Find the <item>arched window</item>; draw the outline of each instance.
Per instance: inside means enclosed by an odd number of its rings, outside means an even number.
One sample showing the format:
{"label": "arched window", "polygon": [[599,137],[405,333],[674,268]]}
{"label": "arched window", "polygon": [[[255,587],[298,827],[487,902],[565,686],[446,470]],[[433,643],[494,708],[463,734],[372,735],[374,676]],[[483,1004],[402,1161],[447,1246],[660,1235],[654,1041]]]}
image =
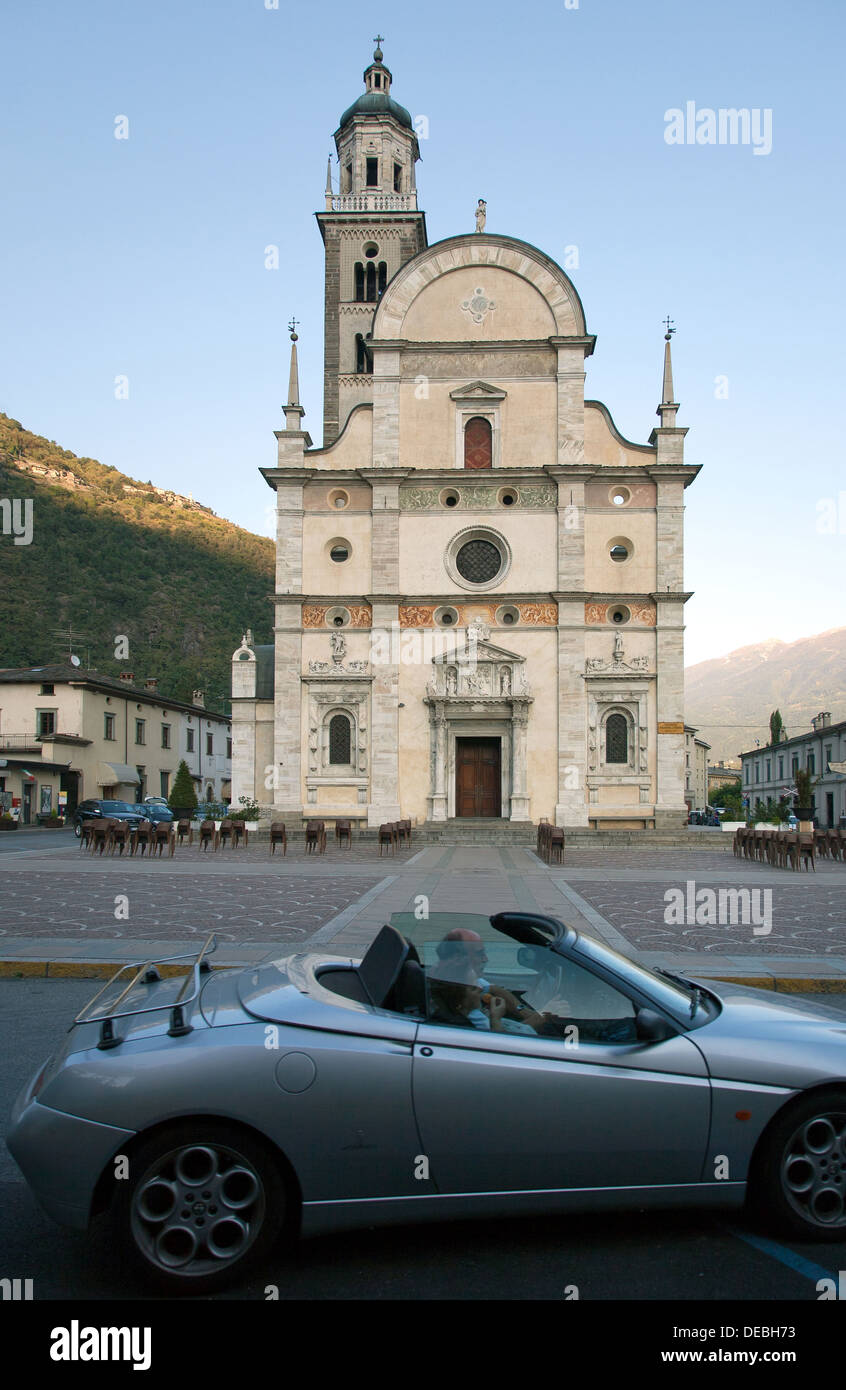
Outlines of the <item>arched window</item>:
{"label": "arched window", "polygon": [[466,424],[464,432],[464,469],[490,469],[492,465],[492,431],[490,421],[482,417],[472,417]]}
{"label": "arched window", "polygon": [[343,714],[336,714],[331,717],[329,724],[329,764],[349,765],[351,761],[351,723],[349,717]]}
{"label": "arched window", "polygon": [[355,302],[364,302],[365,298],[365,290],[364,269],[363,264],[357,262],[354,269],[355,275]]}
{"label": "arched window", "polygon": [[361,374],[366,373],[367,369],[366,362],[366,353],[362,334],[357,334],[355,339],[356,345],[356,373]]}
{"label": "arched window", "polygon": [[376,266],[372,261],[367,264],[366,271],[366,302],[375,302],[377,298],[376,285]]}
{"label": "arched window", "polygon": [[385,262],[380,262],[378,266],[378,290],[380,297],[386,287],[387,273],[387,267]]}
{"label": "arched window", "polygon": [[616,713],[609,715],[606,724],[606,763],[628,763],[628,727],[626,719],[622,714]]}

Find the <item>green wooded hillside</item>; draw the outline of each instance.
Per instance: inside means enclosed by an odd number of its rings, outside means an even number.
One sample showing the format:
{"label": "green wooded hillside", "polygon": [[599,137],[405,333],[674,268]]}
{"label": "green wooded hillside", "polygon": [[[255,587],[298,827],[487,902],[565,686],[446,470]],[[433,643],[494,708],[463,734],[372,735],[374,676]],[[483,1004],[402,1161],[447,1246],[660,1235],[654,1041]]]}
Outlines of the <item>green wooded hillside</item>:
{"label": "green wooded hillside", "polygon": [[[252,627],[257,642],[272,641],[273,541],[251,534],[203,509],[181,506],[156,494],[151,484],[144,484],[90,458],[79,458],[0,412],[0,499],[33,499],[33,537],[30,545],[15,545],[11,534],[2,534],[6,508],[0,509],[0,667],[28,666],[68,659],[68,645],[54,631],[72,625],[75,651],[83,665],[116,676],[130,669],[138,682],[157,676],[161,693],[189,701],[193,688],[205,689],[207,706],[221,709],[230,691],[230,657],[246,627]],[[115,640],[119,633],[129,638],[129,660],[115,661]],[[64,478],[37,476],[28,470],[33,466],[66,471]]]}

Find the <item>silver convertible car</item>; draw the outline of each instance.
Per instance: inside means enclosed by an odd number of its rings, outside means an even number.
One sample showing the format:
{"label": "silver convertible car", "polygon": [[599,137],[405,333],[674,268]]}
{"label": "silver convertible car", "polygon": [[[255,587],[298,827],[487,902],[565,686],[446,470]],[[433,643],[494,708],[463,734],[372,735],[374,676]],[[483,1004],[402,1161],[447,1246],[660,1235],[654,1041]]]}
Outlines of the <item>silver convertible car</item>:
{"label": "silver convertible car", "polygon": [[45,1063],[17,1100],[8,1145],[43,1207],[58,1221],[81,1229],[103,1214],[135,1262],[169,1291],[205,1292],[223,1286],[266,1253],[280,1235],[441,1218],[690,1205],[732,1208],[752,1198],[768,1221],[802,1239],[843,1239],[846,1227],[846,1025],[832,1009],[799,1007],[779,995],[652,972],[554,918],[510,911],[488,918],[470,914],[394,915],[360,960],[311,953],[266,960],[256,967],[210,970],[213,937],[197,955],[123,967],[75,1019],[61,1049]]}

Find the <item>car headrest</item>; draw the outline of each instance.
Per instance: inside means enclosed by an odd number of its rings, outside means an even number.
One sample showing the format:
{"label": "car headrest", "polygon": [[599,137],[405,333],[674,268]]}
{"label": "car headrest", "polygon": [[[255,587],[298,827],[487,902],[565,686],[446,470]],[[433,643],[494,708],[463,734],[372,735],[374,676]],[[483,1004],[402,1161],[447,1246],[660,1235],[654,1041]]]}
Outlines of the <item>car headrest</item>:
{"label": "car headrest", "polygon": [[394,927],[386,924],[372,942],[358,968],[358,976],[371,1003],[377,1007],[382,1007],[389,996],[409,955],[409,944]]}

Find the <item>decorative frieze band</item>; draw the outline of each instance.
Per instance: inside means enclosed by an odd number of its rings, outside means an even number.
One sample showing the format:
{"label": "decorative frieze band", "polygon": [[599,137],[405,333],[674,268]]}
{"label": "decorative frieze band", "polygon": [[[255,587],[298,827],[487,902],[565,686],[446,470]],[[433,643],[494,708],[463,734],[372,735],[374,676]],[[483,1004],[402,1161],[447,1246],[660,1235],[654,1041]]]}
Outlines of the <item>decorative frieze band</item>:
{"label": "decorative frieze band", "polygon": [[[631,622],[637,625],[656,627],[656,610],[654,604],[642,603],[626,603],[631,616]],[[604,625],[608,623],[609,610],[618,607],[618,604],[610,604],[589,602],[585,604],[585,625]]]}
{"label": "decorative frieze band", "polygon": [[[553,603],[525,603],[513,605],[518,611],[520,624],[535,626],[555,626],[558,621],[558,606]],[[418,605],[399,605],[399,622],[401,628],[434,627],[434,614],[441,605],[422,604]],[[458,615],[458,627],[468,626],[474,619],[482,619],[492,626],[499,626],[496,621],[496,612],[499,605],[495,603],[455,604]]]}
{"label": "decorative frieze band", "polygon": [[[450,489],[457,492],[459,500],[453,510],[501,508],[499,497],[501,486],[460,486]],[[528,486],[508,484],[518,497],[513,507],[527,509],[554,508],[557,502],[556,492],[552,487],[543,485]],[[400,510],[424,511],[443,508],[440,498],[441,488],[427,487],[408,487],[400,489]],[[503,485],[509,481],[506,474],[502,480]]]}
{"label": "decorative frieze band", "polygon": [[326,626],[326,616],[330,608],[345,607],[350,615],[350,627],[357,628],[369,628],[371,624],[371,608],[367,605],[304,605],[303,610],[303,628],[320,628]]}

